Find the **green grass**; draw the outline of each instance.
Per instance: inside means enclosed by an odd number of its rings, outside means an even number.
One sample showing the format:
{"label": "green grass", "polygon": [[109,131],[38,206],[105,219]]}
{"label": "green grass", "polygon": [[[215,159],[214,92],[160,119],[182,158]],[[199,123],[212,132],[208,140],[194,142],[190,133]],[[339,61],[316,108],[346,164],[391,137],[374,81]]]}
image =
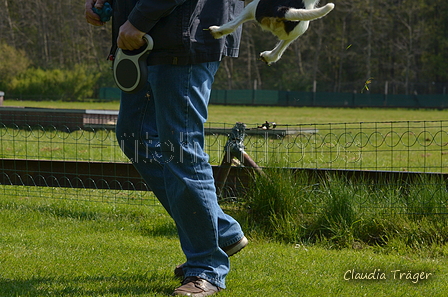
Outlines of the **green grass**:
{"label": "green grass", "polygon": [[[414,185],[390,185],[383,183],[382,187],[366,183],[354,184],[334,178],[310,181],[304,176],[294,178],[270,171],[268,180],[259,179],[243,205],[224,204],[225,209],[242,223],[251,245],[231,259],[232,269],[227,279],[228,288],[218,296],[446,296],[448,292],[447,237],[446,216],[431,213],[446,213],[446,189],[437,181],[424,180]],[[118,193],[110,200],[87,190],[48,188],[35,197],[32,192],[38,187],[2,187],[0,202],[0,296],[168,296],[180,282],[171,275],[174,266],[184,261],[173,223],[157,202],[135,194]],[[411,110],[244,107],[210,106],[210,119],[222,123],[275,121],[279,123],[313,123],[405,120],[433,120],[444,119],[446,111]],[[113,134],[105,131],[94,133],[78,131],[69,134],[52,131],[45,133],[1,129],[1,154],[25,156],[32,155],[39,158],[114,161],[124,157],[118,152]],[[374,137],[368,145],[362,135],[345,131],[339,134],[337,125],[332,125],[331,138],[318,139],[312,136],[284,140],[287,150],[282,152],[275,142],[261,138],[250,139],[252,146],[261,148],[260,155],[268,148],[278,155],[263,155],[266,163],[277,160],[280,164],[297,149],[297,154],[307,164],[315,160],[328,165],[336,152],[348,161],[362,154],[364,167],[370,158],[379,166],[385,157],[372,151],[379,141]],[[445,135],[437,134],[431,142],[425,133],[407,133],[407,127],[392,127],[403,135],[395,153],[390,148],[398,134],[385,134],[384,142],[389,148],[387,157],[416,161],[435,147],[436,157],[442,162],[439,145],[447,141]],[[351,280],[351,271],[369,273],[376,271],[385,272],[385,280]],[[75,103],[72,108],[99,109],[114,109],[102,103]],[[215,140],[217,146],[215,159],[220,161],[225,138]],[[411,278],[422,272],[431,274],[428,280],[406,280],[408,271]],[[416,139],[423,145],[415,154],[405,148]],[[70,108],[64,103],[57,106],[44,106],[41,102],[39,107]],[[421,128],[413,127],[413,131],[429,131],[427,126]],[[249,149],[249,154],[253,157],[258,153]],[[129,203],[135,197],[136,206]],[[334,139],[343,140],[333,144]],[[372,129],[368,124],[363,129]],[[110,203],[87,201],[106,201]]]}
{"label": "green grass", "polygon": [[266,168],[263,175],[256,175],[244,198],[245,212],[241,219],[251,231],[279,241],[292,243],[297,242],[317,243],[336,248],[344,248],[359,245],[381,246],[389,249],[394,241],[401,242],[408,250],[445,244],[448,237],[448,228],[447,205],[448,197],[445,181],[439,178],[431,178],[423,176],[408,182],[387,180],[352,180],[329,173],[320,177],[313,176],[305,172],[298,172],[294,174],[288,171],[271,168]]}
{"label": "green grass", "polygon": [[24,107],[47,108],[70,109],[88,109],[111,110],[119,110],[119,101],[110,101],[100,102],[90,101],[76,102],[54,101],[27,101],[9,100],[5,100],[3,104],[4,106],[17,107]]}
{"label": "green grass", "polygon": [[[445,148],[448,142],[448,135],[442,122],[436,122],[446,119],[447,110],[429,110],[362,108],[353,109],[345,108],[256,107],[246,106],[223,106],[211,105],[209,109],[209,120],[208,127],[225,127],[230,128],[238,121],[247,123],[249,128],[253,128],[267,120],[282,125],[296,125],[288,129],[300,128],[317,130],[319,134],[301,133],[274,140],[261,137],[246,137],[246,151],[259,165],[264,166],[274,157],[288,160],[289,166],[313,168],[369,169],[380,170],[434,172],[446,172],[448,161],[448,152]],[[126,160],[116,145],[115,135],[109,131],[76,131],[69,135],[56,131],[37,131],[5,132],[2,128],[0,135],[2,141],[1,154],[5,157],[21,157],[25,156],[48,159],[122,161]],[[59,108],[119,109],[119,102],[84,102],[76,103],[57,101],[34,102],[30,101],[7,101],[4,105],[14,105]],[[210,157],[210,162],[215,165],[221,162],[223,155],[223,148],[228,139],[226,135],[206,137],[206,149]],[[8,142],[14,137],[15,145]]]}
{"label": "green grass", "polygon": [[[184,261],[178,242],[174,225],[160,206],[150,207],[121,204],[93,203],[74,200],[65,200],[14,198],[3,196],[0,203],[0,296],[168,296],[180,282],[171,275],[174,266]],[[286,244],[272,241],[255,233],[247,232],[251,245],[231,259],[232,270],[227,279],[228,288],[217,296],[395,296],[445,296],[448,292],[448,248],[439,245],[437,255],[432,248],[406,249],[396,242],[391,249],[375,247],[332,249],[318,245]],[[351,271],[372,273],[375,269],[385,273],[386,280],[351,280]],[[420,280],[416,283],[399,274],[409,272],[414,276],[418,272],[432,273],[427,280]]]}
{"label": "green grass", "polygon": [[210,110],[209,122],[215,122],[234,123],[236,122],[253,123],[275,122],[280,125],[285,124],[297,125],[297,124],[330,123],[370,122],[397,121],[436,120],[442,120],[446,119],[448,112],[445,110],[423,110],[401,109],[363,108],[331,108],[309,107],[281,107],[269,106],[265,107],[241,106],[221,106],[211,105]]}
{"label": "green grass", "polygon": [[[295,123],[299,117],[306,124],[293,126],[288,129],[311,129],[318,133],[296,133],[285,137],[267,138],[260,136],[245,136],[245,151],[261,166],[265,166],[273,159],[282,159],[293,167],[374,170],[434,172],[446,172],[448,163],[448,134],[445,122],[435,120],[444,116],[446,112],[434,110],[376,109],[341,109],[307,108],[261,107],[210,106],[210,118],[216,120],[208,125],[215,127],[224,127],[231,128],[236,120],[251,121],[272,116],[279,123]],[[16,129],[10,127],[0,129],[0,156],[4,158],[17,158],[106,161],[127,161],[118,147],[113,131],[106,130],[63,132],[48,128]],[[216,165],[221,163],[223,156],[223,148],[227,141],[227,135],[212,135],[206,137],[206,151],[210,156],[210,163]],[[376,121],[391,119],[404,122],[355,122],[359,120],[369,118]],[[106,106],[110,103],[83,103],[98,108]],[[250,124],[247,128],[253,128],[257,124]],[[53,102],[44,102],[40,105],[49,104]]]}
{"label": "green grass", "polygon": [[0,157],[5,158],[14,158],[35,159],[58,160],[94,161],[115,162],[124,162],[128,161],[118,146],[114,131],[110,130],[99,130],[95,131],[77,130],[70,133],[53,129],[42,129],[38,126],[31,129],[22,129],[6,128],[2,127],[0,130]]}
{"label": "green grass", "polygon": [[[447,118],[448,111],[444,110],[436,110],[396,109],[368,108],[324,108],[302,107],[279,107],[271,106],[265,107],[261,106],[257,107],[249,106],[232,106],[210,105],[208,122],[225,123],[233,124],[237,122],[241,122],[255,124],[260,124],[266,121],[275,122],[278,124],[291,124],[330,123],[365,122],[400,121],[416,121],[443,120]],[[103,102],[73,102],[51,101],[22,101],[4,100],[4,106],[19,106],[49,108],[86,109],[119,110],[119,101]]]}

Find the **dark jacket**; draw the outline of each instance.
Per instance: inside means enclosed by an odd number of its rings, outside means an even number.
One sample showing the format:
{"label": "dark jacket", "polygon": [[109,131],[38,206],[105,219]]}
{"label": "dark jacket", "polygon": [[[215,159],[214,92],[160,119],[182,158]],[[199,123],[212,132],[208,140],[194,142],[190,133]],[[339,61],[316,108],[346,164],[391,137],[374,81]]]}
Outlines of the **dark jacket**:
{"label": "dark jacket", "polygon": [[154,47],[148,58],[148,65],[163,64],[176,64],[181,65],[217,61],[221,60],[223,56],[237,57],[238,53],[241,34],[241,28],[222,39],[214,39],[207,29],[212,25],[221,25],[232,19],[241,12],[244,6],[244,2],[240,0],[113,0],[113,45],[112,52],[115,52],[119,27],[128,19],[138,29],[143,32],[147,32],[154,40]]}

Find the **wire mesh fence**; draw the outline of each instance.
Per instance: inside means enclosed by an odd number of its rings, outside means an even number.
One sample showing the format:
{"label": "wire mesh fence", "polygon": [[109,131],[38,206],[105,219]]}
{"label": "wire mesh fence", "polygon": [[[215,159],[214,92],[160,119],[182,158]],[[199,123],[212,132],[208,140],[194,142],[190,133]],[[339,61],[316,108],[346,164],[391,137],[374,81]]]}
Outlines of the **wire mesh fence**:
{"label": "wire mesh fence", "polygon": [[[422,122],[373,122],[359,123],[284,125],[264,130],[257,124],[246,124],[245,150],[259,166],[275,166],[280,165],[287,167],[345,169],[430,172],[448,173],[448,121],[424,121]],[[0,158],[17,159],[111,162],[128,162],[117,143],[114,130],[105,128],[69,129],[61,130],[51,126],[28,126],[6,125],[0,123]],[[206,129],[206,151],[210,156],[210,163],[217,166],[222,160],[226,143],[233,124],[209,123]]]}
{"label": "wire mesh fence", "polygon": [[[55,186],[51,187],[43,186],[27,186],[9,185],[0,185],[0,196],[12,197],[16,197],[19,199],[29,199],[39,197],[39,198],[60,199],[95,202],[126,204],[152,206],[159,206],[159,203],[153,194],[149,191],[122,190],[100,189],[101,188],[96,189],[77,187],[59,187]],[[46,175],[42,175],[42,178],[51,178],[51,176]]]}
{"label": "wire mesh fence", "polygon": [[[388,171],[400,171],[407,172],[412,171],[426,173],[430,172],[447,173],[448,157],[448,121],[407,121],[405,122],[372,122],[350,123],[289,125],[277,126],[273,130],[254,129],[254,134],[249,132],[245,139],[246,152],[261,166],[274,166],[278,165],[286,167],[338,169]],[[217,162],[221,158],[222,146],[226,137],[213,135],[209,137],[208,146],[209,152],[212,156],[212,162]],[[260,127],[256,123],[247,127]]]}
{"label": "wire mesh fence", "polygon": [[[136,203],[148,205],[158,205],[157,201],[141,179],[131,170],[131,166],[117,144],[114,129],[114,118],[108,118],[106,123],[95,121],[90,115],[88,120],[76,125],[58,125],[44,117],[29,123],[25,121],[15,121],[2,116],[0,120],[0,161],[2,165],[0,195],[25,197],[34,196],[109,202]],[[430,173],[443,175],[448,173],[448,121],[401,121],[399,122],[373,122],[285,125],[276,125],[272,123],[246,123],[246,133],[244,139],[244,150],[259,166],[357,172]],[[215,166],[219,166],[224,158],[226,145],[234,123],[208,123],[206,127],[206,151],[210,157],[210,163]],[[70,120],[68,116],[63,116],[58,120],[63,123]]]}

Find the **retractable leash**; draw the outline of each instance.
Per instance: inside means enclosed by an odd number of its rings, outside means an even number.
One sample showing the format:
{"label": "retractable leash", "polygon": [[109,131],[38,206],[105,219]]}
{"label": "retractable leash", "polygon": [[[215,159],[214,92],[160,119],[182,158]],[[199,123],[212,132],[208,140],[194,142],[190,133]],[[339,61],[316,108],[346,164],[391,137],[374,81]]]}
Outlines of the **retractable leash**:
{"label": "retractable leash", "polygon": [[[109,57],[109,59],[113,61],[113,67],[112,65],[114,79],[118,87],[123,91],[129,93],[135,93],[145,86],[147,79],[147,66],[146,59],[153,47],[153,40],[149,35],[145,34],[143,38],[146,42],[146,46],[144,46],[139,49],[132,51],[123,50],[118,48],[115,53],[115,57]],[[110,3],[105,2],[101,10],[93,7],[93,11],[100,16],[101,21],[105,22],[109,21],[113,11]]]}
{"label": "retractable leash", "polygon": [[123,50],[119,48],[117,50],[113,62],[113,71],[114,79],[118,87],[123,91],[129,93],[135,93],[145,86],[148,77],[147,62],[147,58],[153,47],[153,40],[147,33],[142,37],[146,41],[146,45],[137,50],[131,51]]}

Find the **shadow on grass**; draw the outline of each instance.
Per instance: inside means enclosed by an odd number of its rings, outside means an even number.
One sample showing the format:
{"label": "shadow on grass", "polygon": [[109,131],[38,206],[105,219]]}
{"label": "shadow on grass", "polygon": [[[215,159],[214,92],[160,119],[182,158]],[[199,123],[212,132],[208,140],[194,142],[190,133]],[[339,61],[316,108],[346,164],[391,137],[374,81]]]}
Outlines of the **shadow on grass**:
{"label": "shadow on grass", "polygon": [[100,276],[96,276],[76,277],[72,279],[65,277],[57,278],[59,277],[34,277],[30,279],[18,279],[16,280],[0,279],[0,296],[59,296],[63,297],[80,296],[103,296],[107,295],[132,296],[144,295],[159,296],[166,296],[171,295],[178,280],[171,276],[160,273],[154,273],[150,275],[110,276],[106,277]]}
{"label": "shadow on grass", "polygon": [[[123,222],[123,226],[130,226],[143,236],[161,236],[169,238],[177,238],[177,230],[175,225],[171,218],[166,214],[159,216],[155,220],[153,214],[142,211],[115,211],[107,209],[89,209],[90,205],[71,205],[43,204],[31,205],[5,202],[0,200],[0,210],[5,209],[15,211],[20,211],[22,214],[26,212],[33,212],[41,214],[46,217],[52,218],[76,220],[83,222]],[[112,223],[111,228],[114,228]]]}
{"label": "shadow on grass", "polygon": [[162,222],[157,224],[151,223],[146,223],[142,222],[138,225],[138,229],[141,235],[144,236],[154,237],[155,236],[160,236],[168,238],[178,238],[178,235],[176,227],[174,223],[175,222],[170,221],[168,222]]}

